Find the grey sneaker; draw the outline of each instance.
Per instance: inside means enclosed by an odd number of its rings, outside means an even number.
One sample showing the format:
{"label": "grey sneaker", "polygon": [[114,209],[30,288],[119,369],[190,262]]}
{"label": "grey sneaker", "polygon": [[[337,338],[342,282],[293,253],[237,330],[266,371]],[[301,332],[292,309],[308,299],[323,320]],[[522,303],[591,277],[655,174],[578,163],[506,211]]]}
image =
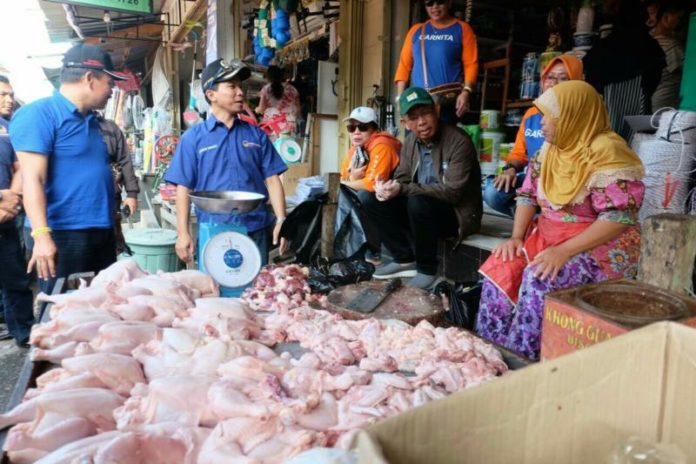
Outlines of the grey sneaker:
{"label": "grey sneaker", "polygon": [[411,287],[418,288],[426,290],[433,286],[433,285],[437,279],[437,275],[430,275],[424,274],[419,272],[406,284]]}
{"label": "grey sneaker", "polygon": [[399,277],[413,277],[417,274],[415,262],[407,263],[401,263],[392,262],[384,264],[377,267],[373,275],[373,278],[383,280]]}

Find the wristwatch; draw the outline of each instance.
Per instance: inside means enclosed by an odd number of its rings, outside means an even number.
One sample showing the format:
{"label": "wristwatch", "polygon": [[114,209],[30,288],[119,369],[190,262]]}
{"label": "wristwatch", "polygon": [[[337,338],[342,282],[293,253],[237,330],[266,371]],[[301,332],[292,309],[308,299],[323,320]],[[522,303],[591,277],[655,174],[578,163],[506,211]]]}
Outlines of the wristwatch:
{"label": "wristwatch", "polygon": [[286,217],[277,217],[276,220],[276,225],[282,224],[285,221]]}
{"label": "wristwatch", "polygon": [[502,168],[501,172],[503,172],[511,168],[513,168],[517,174],[519,172],[516,166],[510,163],[506,163]]}

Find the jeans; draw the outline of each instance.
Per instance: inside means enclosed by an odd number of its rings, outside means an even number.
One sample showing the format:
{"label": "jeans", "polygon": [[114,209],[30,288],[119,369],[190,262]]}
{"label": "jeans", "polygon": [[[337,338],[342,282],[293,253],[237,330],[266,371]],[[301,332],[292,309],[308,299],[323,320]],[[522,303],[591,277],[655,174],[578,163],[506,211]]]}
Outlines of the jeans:
{"label": "jeans", "polygon": [[264,266],[268,264],[270,237],[272,233],[272,229],[268,228],[264,228],[247,234],[254,242],[258,246],[261,256],[261,265]]}
{"label": "jeans", "polygon": [[[40,290],[46,293],[51,293],[58,277],[67,277],[73,273],[93,272],[97,273],[111,265],[116,261],[114,229],[93,229],[69,230],[54,230],[51,234],[58,251],[56,266],[56,277],[39,281]],[[28,249],[33,249],[33,240],[26,243]],[[30,231],[25,227],[25,240]]]}
{"label": "jeans", "polygon": [[[384,202],[378,200],[372,195],[363,204],[368,215],[380,231],[380,238],[397,263],[407,263],[415,260],[418,272],[429,275],[436,275],[438,266],[437,251],[438,239],[455,236],[458,230],[458,223],[453,206],[425,195],[400,196]],[[413,246],[409,237],[409,231],[412,237]]]}
{"label": "jeans", "polygon": [[33,294],[31,289],[18,231],[15,226],[0,228],[0,287],[5,319],[9,334],[18,342],[24,342],[28,340],[30,331],[34,322],[33,307]]}
{"label": "jeans", "polygon": [[516,189],[522,186],[526,173],[522,172],[516,175],[515,187],[506,192],[504,190],[498,191],[493,184],[494,176],[490,176],[486,179],[483,196],[484,202],[489,206],[496,211],[511,217],[514,217],[516,203],[515,199],[516,193]]}
{"label": "jeans", "polygon": [[[364,204],[376,198],[374,192],[369,191],[365,190],[357,190],[355,192],[362,205],[366,205]],[[376,250],[367,249],[365,252],[365,258],[373,260],[381,260],[381,251],[379,248]],[[381,240],[379,243],[381,244]]]}

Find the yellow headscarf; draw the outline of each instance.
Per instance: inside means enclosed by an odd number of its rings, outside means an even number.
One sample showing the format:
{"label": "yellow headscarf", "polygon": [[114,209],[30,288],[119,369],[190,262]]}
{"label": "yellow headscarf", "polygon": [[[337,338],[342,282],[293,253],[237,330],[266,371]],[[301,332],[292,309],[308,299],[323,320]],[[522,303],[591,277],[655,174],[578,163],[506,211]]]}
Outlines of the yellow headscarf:
{"label": "yellow headscarf", "polygon": [[581,203],[592,187],[600,188],[618,180],[640,180],[644,174],[643,166],[640,160],[621,137],[610,129],[608,114],[601,97],[592,86],[582,81],[568,81],[559,84],[548,90],[535,101],[535,105],[545,117],[553,119],[556,124],[556,131],[554,143],[544,143],[541,154],[540,193],[556,207]]}

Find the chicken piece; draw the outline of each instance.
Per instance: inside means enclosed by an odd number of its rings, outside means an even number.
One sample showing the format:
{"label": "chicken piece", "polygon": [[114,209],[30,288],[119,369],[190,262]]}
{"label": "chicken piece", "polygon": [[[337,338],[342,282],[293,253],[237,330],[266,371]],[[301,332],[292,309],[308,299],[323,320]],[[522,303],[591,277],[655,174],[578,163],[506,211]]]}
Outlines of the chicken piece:
{"label": "chicken piece", "polygon": [[114,291],[115,295],[116,295],[124,300],[126,300],[131,297],[141,295],[152,295],[151,291],[145,288],[128,284],[127,284],[118,288]]}
{"label": "chicken piece", "polygon": [[78,355],[87,354],[91,352],[98,352],[130,355],[133,349],[142,344],[152,341],[160,340],[162,336],[162,329],[156,325],[148,322],[134,321],[118,321],[104,324],[99,328],[98,335],[89,342],[89,349],[81,345],[77,349]]}
{"label": "chicken piece", "polygon": [[64,311],[58,314],[57,317],[49,322],[33,326],[30,336],[30,343],[43,348],[52,348],[70,341],[88,341],[95,336],[100,325],[109,322],[118,321],[116,317],[103,310],[93,309],[78,309],[80,310]]}
{"label": "chicken piece", "polygon": [[36,425],[32,423],[19,423],[9,431],[4,447],[13,463],[26,462],[24,456],[27,449],[41,452],[46,455],[64,445],[89,436],[96,434],[97,430],[92,422],[82,417],[68,417],[54,424],[35,430]]}
{"label": "chicken piece", "polygon": [[123,433],[116,431],[108,431],[69,443],[46,455],[36,462],[36,464],[66,464],[88,462],[93,462],[91,458],[93,457],[100,447],[119,437]]}
{"label": "chicken piece", "polygon": [[307,411],[294,415],[293,422],[303,428],[313,430],[318,432],[327,430],[337,425],[338,419],[338,411],[336,398],[331,393],[323,393],[320,398],[315,407]]}
{"label": "chicken piece", "polygon": [[156,315],[149,321],[161,327],[171,327],[173,320],[177,317],[186,317],[188,314],[187,310],[192,304],[189,300],[173,293],[171,296],[163,295],[137,295],[129,298],[128,303],[134,305],[149,307]]}
{"label": "chicken piece", "polygon": [[61,368],[57,368],[51,370],[37,378],[37,388],[31,388],[26,391],[23,400],[26,401],[36,397],[41,394],[48,392],[74,389],[81,388],[104,388],[106,387],[101,380],[90,372],[84,372],[76,375],[72,375],[66,370]]}
{"label": "chicken piece", "polygon": [[75,356],[78,345],[78,342],[74,341],[70,341],[49,350],[37,348],[32,349],[30,353],[30,358],[34,361],[47,361],[58,365],[63,359]]}
{"label": "chicken piece", "polygon": [[140,277],[131,281],[131,285],[145,288],[151,291],[153,296],[158,296],[174,298],[180,300],[185,303],[187,309],[194,306],[193,301],[201,296],[200,291],[182,284],[174,280],[155,275],[147,275],[149,276]]}
{"label": "chicken piece", "polygon": [[278,410],[283,406],[279,403],[271,400],[256,402],[252,401],[247,395],[236,389],[238,384],[232,381],[226,380],[221,380],[212,385],[208,392],[208,398],[212,410],[223,420],[239,417],[253,417],[265,420],[269,418]]}
{"label": "chicken piece", "polygon": [[201,426],[208,427],[217,424],[218,418],[208,401],[208,391],[216,379],[210,376],[193,376],[189,375],[168,377],[152,380],[148,385],[140,384],[131,391],[131,397],[119,408],[114,411],[113,415],[120,430],[137,430],[144,425],[162,422],[175,422],[188,426]]}
{"label": "chicken piece", "polygon": [[398,362],[391,356],[387,354],[382,354],[375,358],[367,357],[360,360],[360,369],[373,372],[381,371],[382,372],[394,372],[398,370]]}
{"label": "chicken piece", "polygon": [[162,277],[173,280],[190,288],[196,289],[200,294],[202,298],[215,297],[219,297],[219,286],[209,275],[197,270],[184,270],[172,273],[162,273],[158,275]]}
{"label": "chicken piece", "polygon": [[[143,304],[129,303],[123,303],[125,304],[113,305],[108,308],[109,311],[125,321],[150,321],[155,318],[156,314],[154,310],[149,306]],[[136,294],[134,295],[130,295],[129,297],[145,295],[148,294]]]}
{"label": "chicken piece", "polygon": [[113,304],[122,303],[124,300],[118,297],[113,292],[118,287],[114,284],[109,284],[104,286],[90,287],[79,289],[73,292],[55,295],[48,295],[44,293],[39,293],[36,298],[36,302],[49,302],[54,304],[51,310],[52,315],[65,311],[69,311],[76,307],[81,308],[99,308],[106,304]]}
{"label": "chicken piece", "polygon": [[123,259],[125,260],[120,260],[99,272],[92,280],[91,287],[95,287],[104,286],[111,283],[120,286],[137,278],[142,277],[148,274],[140,268],[135,260],[136,259]]}
{"label": "chicken piece", "polygon": [[64,417],[82,417],[91,421],[99,430],[111,430],[114,426],[114,421],[112,415],[113,410],[122,404],[124,400],[121,396],[112,391],[98,388],[83,388],[77,389],[44,393],[28,401],[21,403],[10,411],[0,416],[0,430],[17,423],[35,421],[39,422],[48,413]]}
{"label": "chicken piece", "polygon": [[[325,363],[338,363],[344,365],[350,365],[356,362],[356,359],[348,343],[343,338],[333,335],[327,338],[321,337],[316,337],[311,343],[310,347],[315,354]],[[302,346],[307,346],[302,342],[301,342]]]}
{"label": "chicken piece", "polygon": [[248,340],[261,334],[261,326],[255,321],[244,319],[237,319],[217,317],[218,318],[198,317],[186,317],[184,318],[178,318],[172,321],[172,327],[188,329],[205,336],[211,336],[224,341],[239,340]]}
{"label": "chicken piece", "polygon": [[[203,445],[200,452],[198,462],[209,464],[225,464],[229,463],[242,464],[263,464],[262,460],[248,457],[244,454],[240,446],[232,433],[247,426],[251,427],[257,420],[250,418],[237,418],[226,421],[220,422],[213,430]],[[228,428],[234,430],[227,432]],[[230,425],[227,426],[228,421]]]}
{"label": "chicken piece", "polygon": [[110,353],[97,353],[93,354],[63,359],[62,364],[63,368],[71,375],[78,375],[82,373],[87,372],[93,375],[101,381],[104,387],[114,391],[120,395],[127,396],[135,384],[146,382],[141,366],[134,358],[125,355]]}

